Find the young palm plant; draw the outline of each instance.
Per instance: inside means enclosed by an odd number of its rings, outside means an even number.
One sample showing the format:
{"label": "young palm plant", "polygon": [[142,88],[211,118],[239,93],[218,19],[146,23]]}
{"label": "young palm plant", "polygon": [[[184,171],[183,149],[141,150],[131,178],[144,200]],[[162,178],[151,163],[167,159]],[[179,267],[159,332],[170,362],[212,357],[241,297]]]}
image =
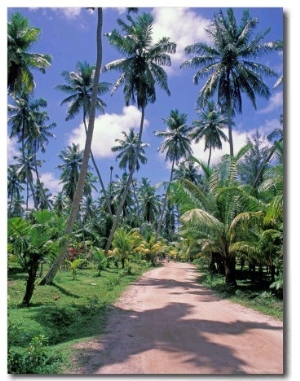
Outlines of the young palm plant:
{"label": "young palm plant", "polygon": [[32,220],[19,217],[12,218],[8,220],[8,236],[9,240],[8,245],[9,252],[16,255],[28,270],[28,275],[26,283],[26,288],[22,303],[28,307],[33,295],[39,266],[44,259],[53,260],[58,253],[62,239],[60,235],[62,227],[62,222],[52,211],[46,210],[34,211],[32,215]]}
{"label": "young palm plant", "polygon": [[226,155],[217,167],[212,175],[209,192],[204,192],[198,187],[187,180],[179,180],[173,187],[173,199],[179,204],[182,213],[181,218],[182,225],[181,234],[193,241],[198,241],[203,252],[209,248],[210,252],[218,252],[221,256],[223,260],[225,268],[225,279],[227,285],[236,285],[235,275],[236,251],[233,245],[241,238],[239,234],[240,228],[240,224],[245,221],[253,221],[257,223],[264,207],[263,203],[251,196],[240,186],[236,167],[237,161]]}

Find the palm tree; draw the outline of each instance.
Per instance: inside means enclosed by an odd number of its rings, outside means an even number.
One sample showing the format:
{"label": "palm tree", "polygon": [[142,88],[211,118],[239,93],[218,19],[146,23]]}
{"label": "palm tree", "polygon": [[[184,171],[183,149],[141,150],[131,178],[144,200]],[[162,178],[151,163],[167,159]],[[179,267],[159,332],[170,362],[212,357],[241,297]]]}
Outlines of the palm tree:
{"label": "palm tree", "polygon": [[[69,218],[67,222],[65,234],[68,238],[71,235],[78,212],[84,188],[87,173],[93,135],[94,127],[96,106],[97,102],[98,86],[100,75],[100,70],[102,63],[102,32],[103,12],[102,8],[97,8],[97,21],[96,44],[97,44],[96,55],[97,55],[92,93],[90,106],[89,119],[82,164],[72,205]],[[53,263],[45,277],[41,280],[40,284],[51,284],[60,266],[66,258],[68,250],[69,238],[65,240],[62,250],[59,255]]]}
{"label": "palm tree", "polygon": [[[266,169],[268,164],[276,153],[282,148],[283,150],[283,128],[282,128],[278,128],[273,131],[267,136],[268,140],[271,141],[275,138],[273,145],[269,150],[269,152],[264,162],[263,162],[253,183],[253,188],[256,188],[259,182],[263,176],[263,174]],[[280,121],[280,125],[283,127],[283,117],[281,114]]]}
{"label": "palm tree", "polygon": [[45,122],[46,116],[40,109],[47,106],[47,101],[41,98],[39,99],[34,99],[32,95],[24,92],[24,91],[16,95],[12,95],[12,99],[14,100],[14,104],[9,104],[8,107],[8,123],[11,127],[10,138],[14,137],[18,137],[18,142],[22,142],[22,148],[24,151],[24,147],[30,148],[32,144],[33,137],[39,136],[40,132],[40,126]]}
{"label": "palm tree", "polygon": [[13,207],[13,200],[20,199],[22,192],[24,189],[22,185],[25,182],[22,182],[19,175],[18,174],[17,167],[14,163],[14,165],[9,165],[8,170],[7,191],[7,196],[9,200],[8,215],[9,216],[11,216]]}
{"label": "palm tree", "polygon": [[140,203],[141,207],[139,213],[141,216],[143,221],[147,223],[156,224],[156,220],[158,216],[160,202],[159,197],[156,193],[156,187],[151,185],[149,179],[143,177],[141,180],[141,184],[139,188],[138,196]]}
{"label": "palm tree", "polygon": [[174,172],[173,175],[174,179],[177,179],[184,178],[196,184],[200,181],[200,175],[198,170],[196,167],[194,162],[190,160],[188,160],[184,162],[180,162],[177,168],[174,168]]}
{"label": "palm tree", "polygon": [[62,221],[53,212],[46,210],[42,210],[33,212],[32,219],[33,221],[19,217],[12,218],[8,220],[8,228],[9,246],[12,253],[22,257],[25,263],[28,274],[26,284],[26,288],[22,303],[28,307],[34,291],[37,272],[39,265],[43,259],[52,257],[56,255],[58,251],[61,238],[60,239],[59,233],[62,226]]}
{"label": "palm tree", "polygon": [[[14,100],[14,104],[8,105],[8,111],[9,117],[8,122],[11,128],[10,138],[17,137],[22,146],[21,150],[23,155],[23,160],[25,160],[26,152],[33,155],[33,160],[37,161],[37,151],[45,152],[46,148],[45,147],[48,143],[50,137],[54,139],[54,135],[49,130],[54,128],[57,124],[53,123],[48,124],[49,119],[48,112],[40,110],[48,105],[45,99],[34,99],[33,96],[23,91],[17,95],[12,94],[12,99]],[[35,171],[37,179],[37,183],[40,184],[40,178],[37,166],[35,166]],[[42,194],[45,203],[50,207],[51,207],[49,203],[47,203],[47,196]],[[43,191],[43,187],[39,188]]]}
{"label": "palm tree", "polygon": [[56,167],[62,170],[61,178],[61,182],[63,183],[63,191],[66,196],[73,202],[76,190],[76,187],[79,177],[80,170],[82,165],[83,155],[83,151],[80,150],[79,145],[72,143],[72,145],[67,147],[64,151],[63,149],[58,156],[64,162]]}
{"label": "palm tree", "polygon": [[121,152],[116,156],[116,160],[120,159],[119,166],[122,169],[126,171],[127,167],[130,173],[134,166],[135,157],[137,157],[136,164],[136,171],[140,170],[140,161],[143,165],[147,163],[147,157],[146,159],[144,148],[151,146],[147,143],[140,143],[139,151],[136,156],[137,143],[139,139],[139,135],[134,133],[134,127],[130,127],[128,135],[124,130],[122,133],[125,139],[114,139],[119,144],[114,146],[110,149],[114,152]]}
{"label": "palm tree", "polygon": [[229,140],[221,129],[225,127],[227,123],[227,121],[223,115],[218,111],[213,101],[208,102],[206,110],[200,111],[202,110],[197,109],[200,119],[193,121],[192,125],[193,129],[190,136],[197,144],[203,137],[205,142],[204,147],[204,151],[209,150],[209,154],[208,161],[207,165],[210,166],[211,157],[212,149],[222,149],[222,138],[225,142]]}
{"label": "palm tree", "polygon": [[43,160],[36,160],[36,155],[29,151],[27,152],[22,152],[22,157],[13,156],[16,161],[16,165],[15,163],[17,174],[21,182],[26,182],[26,209],[29,209],[29,205],[30,191],[33,198],[34,206],[36,210],[38,207],[34,189],[34,178],[33,173],[36,172],[36,168],[42,166]]}
{"label": "palm tree", "polygon": [[249,149],[249,145],[243,147],[234,158],[226,154],[212,172],[209,191],[204,191],[187,180],[178,181],[174,186],[176,195],[175,201],[180,207],[182,213],[181,218],[182,225],[181,232],[182,236],[188,238],[190,242],[197,242],[200,251],[219,254],[223,260],[225,271],[225,280],[228,285],[236,285],[235,270],[237,245],[241,251],[241,237],[239,234],[240,224],[259,224],[265,206],[257,199],[248,194],[240,185],[237,170],[237,165],[244,155]]}
{"label": "palm tree", "polygon": [[36,69],[44,73],[47,67],[51,66],[52,58],[48,54],[30,53],[29,50],[34,43],[37,42],[40,36],[40,29],[31,27],[29,24],[28,20],[19,13],[14,13],[11,17],[7,27],[8,28],[7,41],[8,45],[7,62],[7,86],[9,94],[15,93],[19,93],[23,90],[30,92],[34,89],[35,85],[31,69]]}
{"label": "palm tree", "polygon": [[176,44],[171,42],[169,38],[163,37],[158,42],[153,44],[153,16],[147,12],[137,16],[136,22],[128,13],[127,15],[128,24],[119,18],[117,21],[125,35],[123,35],[115,29],[110,33],[105,34],[108,40],[125,58],[118,59],[105,65],[102,70],[105,72],[109,70],[116,70],[122,73],[115,83],[112,90],[112,95],[122,84],[125,100],[125,104],[129,105],[131,101],[137,104],[137,106],[141,111],[141,119],[134,164],[129,174],[127,186],[121,200],[106,248],[106,253],[110,247],[114,233],[118,225],[124,202],[136,168],[137,156],[140,151],[140,147],[142,139],[145,114],[145,109],[148,104],[156,102],[156,90],[155,85],[157,84],[170,96],[170,92],[167,82],[167,75],[161,66],[171,66],[170,53],[175,53],[176,49]]}
{"label": "palm tree", "polygon": [[234,155],[232,131],[233,117],[236,112],[242,113],[242,92],[247,96],[256,110],[256,94],[268,99],[270,95],[269,87],[265,83],[262,76],[277,76],[276,72],[272,70],[267,66],[255,61],[250,61],[253,57],[257,58],[275,49],[273,44],[262,42],[271,29],[269,29],[252,37],[256,27],[259,22],[257,18],[252,18],[248,10],[244,10],[240,25],[238,25],[233,11],[230,7],[227,11],[227,18],[221,10],[214,17],[213,23],[207,31],[212,41],[212,45],[200,42],[187,46],[185,49],[186,55],[193,54],[192,58],[182,63],[181,68],[192,68],[199,69],[193,77],[193,81],[197,85],[202,78],[208,78],[200,91],[197,102],[200,107],[205,106],[207,102],[213,95],[217,93],[217,100],[221,110],[227,113],[228,136],[230,147],[230,156]]}
{"label": "palm tree", "polygon": [[[171,168],[170,179],[168,185],[172,182],[174,169],[175,164],[179,163],[180,159],[187,159],[192,153],[191,145],[190,139],[188,135],[192,127],[188,127],[186,123],[187,119],[187,114],[183,113],[178,113],[180,112],[176,109],[171,111],[169,117],[163,120],[167,127],[166,131],[154,131],[155,136],[161,137],[164,139],[163,143],[159,146],[158,151],[162,152],[162,153],[166,152],[166,160],[170,160],[172,164]],[[167,203],[167,199],[168,187],[167,189],[163,206],[159,221],[158,226],[156,233],[156,240],[160,232],[163,217],[166,207]]]}
{"label": "palm tree", "polygon": [[[90,65],[85,61],[83,62],[77,62],[76,71],[69,72],[65,70],[62,75],[67,84],[57,85],[55,88],[64,92],[64,93],[71,94],[61,102],[61,105],[67,104],[68,106],[66,117],[66,121],[73,119],[82,109],[83,115],[83,124],[87,133],[87,119],[89,115],[90,109],[92,90],[95,71],[95,67]],[[106,82],[98,83],[97,97],[95,106],[98,111],[104,114],[104,108],[106,105],[103,100],[99,98],[99,96],[105,94],[109,89],[110,84]],[[99,170],[92,151],[91,149],[91,158],[107,203],[109,213],[111,213],[109,200],[106,194],[106,190]]]}

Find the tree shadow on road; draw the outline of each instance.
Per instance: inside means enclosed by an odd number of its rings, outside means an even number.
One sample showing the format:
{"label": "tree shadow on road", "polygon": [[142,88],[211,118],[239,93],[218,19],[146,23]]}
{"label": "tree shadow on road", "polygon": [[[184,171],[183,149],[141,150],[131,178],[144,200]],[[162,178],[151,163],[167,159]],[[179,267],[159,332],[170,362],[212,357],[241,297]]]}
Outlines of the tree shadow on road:
{"label": "tree shadow on road", "polygon": [[[159,308],[140,311],[134,308],[130,310],[117,307],[112,308],[106,332],[97,343],[97,347],[92,349],[82,344],[76,360],[81,369],[80,374],[129,374],[125,367],[127,361],[132,361],[131,374],[203,374],[218,375],[250,374],[245,369],[250,368],[252,364],[243,359],[238,357],[237,352],[232,345],[236,340],[237,344],[241,335],[247,333],[251,334],[252,330],[282,330],[282,327],[275,327],[265,322],[242,321],[238,320],[227,323],[222,321],[222,317],[217,321],[215,315],[211,321],[194,315],[194,305],[187,303],[184,299],[184,295],[181,291],[201,294],[201,300],[219,300],[211,291],[199,288],[199,284],[186,280],[179,281],[174,279],[154,279],[150,277],[140,280],[139,285],[143,287],[151,286],[159,299],[160,289],[166,289],[173,298],[171,302]],[[132,359],[136,359],[136,355],[149,352],[157,349],[159,354],[164,352],[164,356],[178,358],[178,368],[170,369],[164,366],[163,357],[156,373],[146,373],[142,365]],[[243,352],[253,351],[253,343],[244,344]],[[114,372],[110,372],[109,365],[114,365]],[[272,348],[266,348],[271,356]],[[273,374],[267,368],[264,373]]]}

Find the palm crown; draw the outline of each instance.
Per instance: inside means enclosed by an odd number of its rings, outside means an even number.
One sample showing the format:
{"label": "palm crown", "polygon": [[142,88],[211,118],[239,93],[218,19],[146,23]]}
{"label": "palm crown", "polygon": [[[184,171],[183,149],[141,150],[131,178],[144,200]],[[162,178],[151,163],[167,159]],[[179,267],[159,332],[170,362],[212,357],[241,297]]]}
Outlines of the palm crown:
{"label": "palm crown", "polygon": [[124,84],[124,93],[126,105],[129,105],[130,101],[136,103],[139,108],[144,107],[149,103],[154,103],[156,100],[156,95],[155,84],[157,83],[169,96],[170,92],[167,82],[167,76],[161,66],[171,66],[171,60],[169,54],[176,52],[176,44],[172,42],[166,37],[161,38],[158,42],[153,44],[152,32],[153,24],[153,15],[145,13],[138,16],[136,23],[129,14],[127,17],[129,24],[118,18],[118,23],[126,34],[123,36],[115,29],[110,33],[106,34],[110,43],[115,46],[118,51],[126,57],[114,61],[104,66],[102,70],[104,72],[108,70],[116,70],[121,71],[121,75],[117,80],[112,90],[112,94],[119,86]]}

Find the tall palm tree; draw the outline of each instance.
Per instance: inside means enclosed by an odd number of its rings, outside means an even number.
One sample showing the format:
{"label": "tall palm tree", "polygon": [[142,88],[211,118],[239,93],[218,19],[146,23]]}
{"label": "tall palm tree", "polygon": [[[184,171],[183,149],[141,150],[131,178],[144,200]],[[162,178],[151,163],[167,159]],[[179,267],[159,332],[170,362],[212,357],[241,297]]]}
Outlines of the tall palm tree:
{"label": "tall palm tree", "polygon": [[7,196],[9,201],[8,210],[8,215],[12,217],[13,201],[13,200],[20,199],[23,189],[24,191],[23,184],[25,183],[20,180],[20,176],[18,174],[16,165],[9,165],[8,169],[7,190]]}
{"label": "tall palm tree", "polygon": [[[32,143],[33,138],[38,136],[40,132],[40,126],[45,122],[46,116],[40,109],[47,107],[47,101],[41,98],[35,100],[32,95],[23,91],[16,95],[13,94],[12,97],[14,104],[8,104],[8,123],[11,129],[9,138],[17,137],[19,143],[22,143],[22,150],[26,145],[29,149],[27,142]],[[29,146],[33,146],[30,143]]]}
{"label": "tall palm tree", "polygon": [[29,151],[24,152],[26,153],[22,152],[22,157],[14,156],[14,160],[16,160],[16,165],[17,174],[21,182],[26,182],[26,209],[29,209],[29,203],[30,193],[33,198],[34,208],[37,209],[38,207],[34,189],[34,178],[33,173],[36,173],[36,168],[42,166],[43,160],[36,160],[36,155]]}
{"label": "tall palm tree", "polygon": [[7,27],[7,42],[8,46],[7,61],[7,86],[9,94],[18,93],[25,89],[26,92],[30,92],[35,88],[34,78],[31,72],[31,69],[36,69],[44,73],[46,69],[51,65],[52,57],[46,54],[32,53],[29,51],[32,45],[37,42],[40,36],[40,28],[35,28],[30,26],[27,18],[23,17],[20,13],[14,13],[9,20]]}
{"label": "tall palm tree", "polygon": [[256,94],[268,99],[271,94],[269,88],[263,80],[263,76],[277,76],[276,72],[265,65],[251,59],[260,57],[274,49],[274,45],[263,41],[270,29],[265,30],[263,33],[259,33],[252,37],[259,20],[251,17],[248,10],[244,10],[240,25],[238,25],[232,8],[228,8],[225,16],[221,10],[215,15],[210,28],[206,30],[212,41],[211,45],[201,42],[190,45],[185,48],[186,55],[192,54],[194,56],[182,63],[181,68],[193,68],[198,69],[193,78],[194,83],[198,84],[201,79],[208,78],[201,89],[197,101],[198,105],[201,107],[205,106],[208,100],[215,94],[217,94],[217,100],[222,110],[227,113],[228,133],[230,148],[230,156],[234,155],[232,131],[233,121],[233,117],[236,112],[242,113],[242,94],[244,93],[249,99],[256,110]]}
{"label": "tall palm tree", "polygon": [[176,109],[175,110],[171,110],[169,118],[163,119],[163,122],[167,125],[166,131],[154,131],[155,136],[161,137],[164,139],[163,143],[159,146],[158,151],[162,152],[162,153],[166,152],[166,160],[170,160],[172,164],[171,169],[170,178],[167,189],[162,210],[158,224],[158,227],[156,233],[156,239],[158,239],[162,223],[163,216],[166,208],[167,202],[167,196],[169,185],[173,179],[174,166],[179,163],[180,159],[187,159],[192,154],[191,143],[190,139],[188,134],[192,128],[186,125],[187,119],[187,114],[181,113]]}
{"label": "tall palm tree", "polygon": [[174,168],[174,171],[173,175],[174,179],[177,179],[184,178],[196,184],[198,183],[200,179],[200,175],[198,170],[196,167],[194,162],[190,160],[188,160],[184,162],[180,162],[177,168]]}
{"label": "tall palm tree", "polygon": [[[87,119],[89,116],[92,92],[95,71],[95,67],[90,65],[86,61],[82,62],[78,62],[76,66],[76,71],[69,72],[65,70],[62,75],[66,82],[66,84],[58,84],[55,88],[70,95],[62,101],[61,105],[67,104],[68,106],[66,117],[66,121],[73,119],[81,110],[83,113],[83,124],[87,133]],[[96,104],[95,106],[98,111],[104,114],[105,102],[98,97],[108,92],[110,84],[106,82],[98,83]],[[91,158],[107,203],[109,213],[111,213],[109,200],[106,194],[106,190],[98,167],[95,160],[92,150],[91,151]]]}
{"label": "tall palm tree", "polygon": [[139,188],[138,197],[141,205],[140,212],[143,221],[147,223],[156,224],[156,220],[158,216],[160,202],[159,197],[156,193],[156,187],[151,185],[149,179],[143,177]]}
{"label": "tall palm tree", "polygon": [[[97,8],[97,21],[96,44],[97,45],[96,52],[96,62],[93,86],[90,106],[89,119],[83,158],[81,169],[69,217],[66,227],[65,234],[68,238],[71,235],[78,212],[84,188],[88,167],[94,128],[96,107],[97,102],[98,86],[100,75],[100,71],[102,63],[102,34],[103,12],[102,8]],[[60,266],[66,258],[68,250],[69,238],[65,240],[62,250],[56,259],[52,264],[48,272],[40,283],[42,285],[47,284],[51,284]]]}
{"label": "tall palm tree", "polygon": [[[134,170],[134,164],[136,167],[136,171],[139,171],[140,167],[140,163],[145,164],[147,163],[147,158],[145,155],[145,148],[151,145],[147,143],[140,142],[139,147],[139,151],[136,155],[136,150],[138,146],[139,134],[134,134],[134,128],[130,126],[129,133],[126,133],[124,130],[122,133],[125,139],[116,139],[115,142],[119,144],[112,147],[112,152],[118,152],[120,153],[116,156],[116,160],[120,159],[119,163],[119,167],[124,170],[128,169],[129,173]],[[139,209],[139,201],[136,192],[136,183],[132,178],[131,182],[136,203],[136,208]],[[137,218],[139,213],[136,213]],[[127,190],[125,186],[124,191]]]}
{"label": "tall palm tree", "polygon": [[211,157],[212,149],[219,148],[217,149],[222,149],[222,140],[228,141],[227,137],[221,129],[225,127],[227,123],[226,118],[217,109],[214,102],[210,101],[207,105],[206,109],[202,111],[198,109],[197,110],[200,118],[198,120],[194,120],[192,124],[193,129],[190,136],[197,144],[204,137],[204,151],[209,150],[209,154],[208,161],[207,165],[210,166]]}
{"label": "tall palm tree", "polygon": [[[33,159],[37,161],[37,151],[45,152],[50,137],[53,138],[55,137],[49,130],[57,126],[55,123],[48,124],[49,118],[47,111],[41,109],[47,106],[46,100],[42,99],[34,99],[32,95],[23,91],[18,94],[12,94],[12,99],[14,100],[14,104],[8,104],[8,112],[9,116],[8,121],[11,129],[10,138],[17,137],[22,146],[21,151],[23,155],[23,161],[28,154],[33,155]],[[38,185],[40,183],[40,178],[38,170],[38,166],[35,166],[35,171]],[[42,193],[44,202],[50,207],[51,207],[47,200],[46,195]],[[40,187],[42,192],[44,188]]]}
{"label": "tall palm tree", "polygon": [[[116,145],[110,149],[114,152],[121,152],[116,156],[116,160],[120,159],[119,166],[121,169],[126,170],[128,167],[129,173],[133,168],[135,163],[137,172],[140,168],[140,162],[145,165],[147,162],[147,157],[146,159],[144,148],[151,146],[147,143],[140,143],[139,151],[136,156],[137,143],[139,139],[139,135],[134,133],[134,129],[132,126],[127,134],[124,130],[122,133],[125,139],[115,139]],[[136,163],[134,161],[137,156]]]}
{"label": "tall palm tree", "polygon": [[127,16],[128,23],[120,19],[116,20],[124,33],[124,36],[116,29],[106,35],[110,44],[114,46],[125,57],[114,61],[105,65],[102,70],[104,72],[111,70],[116,70],[121,72],[121,74],[115,83],[112,90],[112,95],[122,84],[125,100],[125,104],[129,105],[131,101],[137,104],[137,106],[141,111],[141,119],[139,133],[139,137],[135,154],[134,164],[129,174],[127,186],[120,203],[110,236],[107,242],[106,253],[110,247],[114,233],[118,225],[124,202],[136,168],[137,156],[139,152],[142,139],[145,114],[145,109],[148,104],[156,102],[156,83],[170,96],[170,91],[168,87],[167,76],[162,66],[171,66],[171,61],[170,54],[176,52],[176,44],[166,37],[162,37],[159,41],[153,44],[153,16],[147,12],[137,16],[136,22],[128,13]]}
{"label": "tall palm tree", "polygon": [[63,171],[62,172],[60,177],[63,184],[63,191],[66,196],[73,202],[75,194],[80,171],[82,165],[83,155],[83,151],[80,150],[79,145],[72,143],[72,145],[67,147],[64,151],[63,149],[58,156],[64,162],[56,167]]}

